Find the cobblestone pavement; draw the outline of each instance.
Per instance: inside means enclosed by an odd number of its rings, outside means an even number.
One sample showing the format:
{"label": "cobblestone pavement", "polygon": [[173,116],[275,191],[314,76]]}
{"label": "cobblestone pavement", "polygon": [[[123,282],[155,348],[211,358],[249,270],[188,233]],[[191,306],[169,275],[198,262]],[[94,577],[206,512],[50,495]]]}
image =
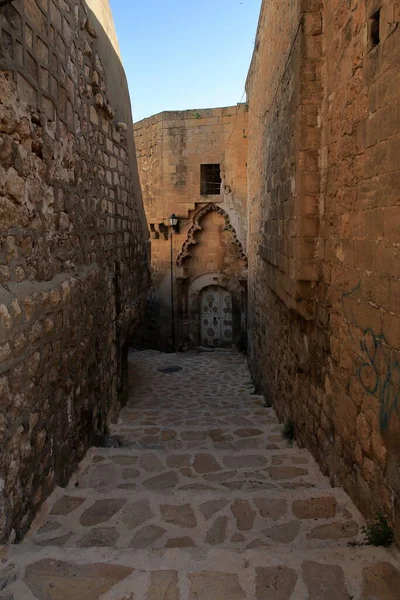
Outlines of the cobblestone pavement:
{"label": "cobblestone pavement", "polygon": [[348,542],[361,541],[360,528],[364,520],[342,489],[331,487],[308,452],[282,441],[281,428],[273,410],[264,406],[264,397],[254,395],[244,356],[227,353],[214,353],[167,355],[150,351],[130,354],[131,398],[112,431],[121,446],[112,448],[92,448],[65,489],[58,488],[47,501],[22,545],[0,550],[0,598],[6,600],[305,600],[400,600],[400,576],[397,551],[368,547],[349,547]]}

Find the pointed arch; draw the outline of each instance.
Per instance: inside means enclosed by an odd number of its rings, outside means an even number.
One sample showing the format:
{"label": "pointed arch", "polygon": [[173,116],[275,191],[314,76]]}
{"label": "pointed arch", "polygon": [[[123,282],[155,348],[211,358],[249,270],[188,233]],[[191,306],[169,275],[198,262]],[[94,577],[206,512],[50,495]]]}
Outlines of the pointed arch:
{"label": "pointed arch", "polygon": [[239,258],[244,261],[247,268],[248,260],[241,242],[238,238],[235,230],[230,221],[230,218],[224,209],[213,203],[209,203],[201,208],[195,215],[193,219],[193,224],[189,230],[187,238],[184,243],[181,251],[177,259],[176,263],[178,267],[182,267],[184,259],[190,256],[190,247],[196,243],[195,239],[194,239],[196,232],[202,230],[200,222],[203,216],[212,211],[216,212],[224,217],[225,222],[224,231],[229,231],[232,235],[234,244],[237,248]]}

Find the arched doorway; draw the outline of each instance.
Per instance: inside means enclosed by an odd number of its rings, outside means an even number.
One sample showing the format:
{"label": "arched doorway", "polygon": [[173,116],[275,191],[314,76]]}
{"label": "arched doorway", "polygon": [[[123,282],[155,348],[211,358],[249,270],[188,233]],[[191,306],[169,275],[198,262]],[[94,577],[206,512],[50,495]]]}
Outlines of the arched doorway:
{"label": "arched doorway", "polygon": [[229,291],[222,287],[217,285],[211,285],[201,290],[200,307],[200,340],[202,345],[207,347],[226,348],[231,348],[233,339],[232,295]]}
{"label": "arched doorway", "polygon": [[247,336],[246,323],[247,299],[247,257],[226,212],[217,205],[211,203],[199,209],[193,217],[193,223],[189,229],[181,252],[176,260],[177,336],[179,348],[184,348],[201,346],[241,349],[245,349]]}
{"label": "arched doorway", "polygon": [[[178,340],[181,347],[195,347],[202,346],[228,348],[243,350],[246,344],[247,330],[246,325],[247,291],[246,280],[239,280],[220,273],[210,272],[191,280],[183,278],[178,280],[179,320],[182,324],[182,328],[178,332]],[[217,324],[220,332],[222,328],[222,337],[210,332],[204,335],[204,327],[213,328],[214,323],[212,315],[219,317]],[[218,310],[209,310],[209,303]],[[214,343],[214,339],[221,340]],[[205,319],[208,323],[202,323]],[[207,337],[208,343],[204,343]]]}

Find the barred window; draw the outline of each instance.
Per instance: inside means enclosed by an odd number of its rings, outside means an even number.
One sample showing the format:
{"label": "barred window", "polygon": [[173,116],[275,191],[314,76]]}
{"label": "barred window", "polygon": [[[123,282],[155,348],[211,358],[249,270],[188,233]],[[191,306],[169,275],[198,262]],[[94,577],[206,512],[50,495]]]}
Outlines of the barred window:
{"label": "barred window", "polygon": [[220,193],[221,183],[220,164],[201,164],[201,189],[200,191],[201,195],[219,195]]}

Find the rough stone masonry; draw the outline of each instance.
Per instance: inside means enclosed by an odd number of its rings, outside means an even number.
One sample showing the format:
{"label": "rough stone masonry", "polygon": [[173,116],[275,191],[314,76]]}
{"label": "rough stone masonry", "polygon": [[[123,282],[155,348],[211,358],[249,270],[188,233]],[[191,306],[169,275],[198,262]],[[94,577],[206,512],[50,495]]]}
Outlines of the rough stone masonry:
{"label": "rough stone masonry", "polygon": [[147,231],[137,173],[129,96],[108,0],[16,0],[0,8],[0,231],[0,540],[18,540],[26,531],[37,509],[55,485],[64,485],[91,442],[94,432],[104,432],[118,412],[124,397],[128,340],[140,320],[148,287],[148,262]]}
{"label": "rough stone masonry", "polygon": [[400,229],[400,4],[399,0],[271,0],[263,2],[253,58],[247,82],[249,105],[249,338],[251,371],[282,419],[294,421],[297,440],[310,448],[334,484],[342,484],[368,518],[380,510],[388,515],[400,540],[400,266],[399,255]]}

